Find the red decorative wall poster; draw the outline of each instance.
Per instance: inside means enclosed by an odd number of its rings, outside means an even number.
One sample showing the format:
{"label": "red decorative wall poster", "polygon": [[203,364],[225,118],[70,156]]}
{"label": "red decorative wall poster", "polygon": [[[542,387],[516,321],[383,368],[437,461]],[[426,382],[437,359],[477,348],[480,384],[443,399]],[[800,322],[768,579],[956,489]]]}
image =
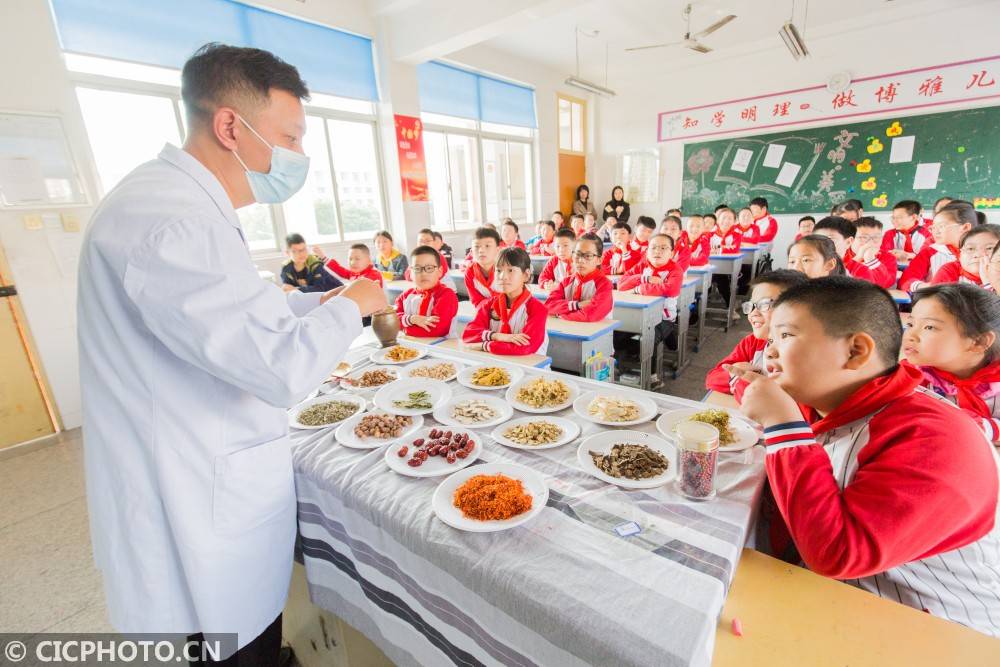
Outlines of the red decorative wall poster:
{"label": "red decorative wall poster", "polygon": [[423,141],[422,121],[416,117],[400,115],[394,115],[401,180],[403,201],[428,201],[428,182]]}

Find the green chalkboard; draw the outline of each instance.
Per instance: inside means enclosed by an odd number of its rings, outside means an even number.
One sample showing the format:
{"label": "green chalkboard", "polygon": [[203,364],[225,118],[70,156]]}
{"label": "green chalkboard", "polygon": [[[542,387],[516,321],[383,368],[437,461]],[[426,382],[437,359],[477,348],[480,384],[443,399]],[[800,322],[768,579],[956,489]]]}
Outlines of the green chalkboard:
{"label": "green chalkboard", "polygon": [[790,213],[822,212],[846,198],[861,199],[866,211],[889,211],[894,202],[905,199],[918,200],[928,208],[942,194],[975,202],[977,208],[1000,208],[1000,106],[922,115],[890,117],[879,120],[685,144],[682,207],[685,211],[710,211],[720,203],[743,206],[754,196],[766,196],[773,212]]}

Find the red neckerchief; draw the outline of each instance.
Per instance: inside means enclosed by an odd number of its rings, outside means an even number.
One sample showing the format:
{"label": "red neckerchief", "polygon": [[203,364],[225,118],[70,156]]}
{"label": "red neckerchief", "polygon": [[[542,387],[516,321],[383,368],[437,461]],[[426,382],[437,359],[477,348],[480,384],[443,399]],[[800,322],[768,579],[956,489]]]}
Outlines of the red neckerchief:
{"label": "red neckerchief", "polygon": [[945,246],[950,253],[952,254],[955,259],[958,259],[960,255],[960,251],[958,247],[951,245],[945,244]]}
{"label": "red neckerchief", "polygon": [[891,373],[875,378],[858,389],[824,418],[820,418],[813,408],[800,404],[800,408],[811,426],[814,433],[818,435],[874,413],[893,400],[908,395],[923,381],[923,374],[918,368],[903,362]]}
{"label": "red neckerchief", "polygon": [[752,227],[753,223],[751,223],[751,225],[745,228],[741,225],[736,225],[739,229],[741,234],[744,236],[748,233],[752,231]]}
{"label": "red neckerchief", "polygon": [[583,287],[586,283],[595,281],[602,273],[599,269],[595,269],[589,274],[582,276],[577,275],[573,279],[575,285],[573,301],[580,301],[582,296],[582,291]]}
{"label": "red neckerchief", "polygon": [[957,402],[959,407],[970,410],[980,416],[988,418],[992,416],[989,408],[985,402],[975,391],[979,385],[1000,382],[1000,362],[995,362],[975,372],[968,378],[960,378],[950,373],[933,367],[932,372],[943,380],[952,384],[957,390]]}
{"label": "red neckerchief", "polygon": [[359,278],[364,277],[369,271],[373,267],[370,265],[364,269],[360,271],[354,271],[349,269],[351,277],[351,280],[355,280]]}
{"label": "red neckerchief", "polygon": [[976,274],[970,272],[965,269],[960,264],[960,276],[965,278],[971,282],[978,286],[982,286],[982,280],[980,276]]}
{"label": "red neckerchief", "polygon": [[435,291],[436,285],[435,287],[425,291],[415,290],[421,297],[421,301],[418,308],[418,314],[421,316],[427,316],[429,309],[431,300],[432,292]]}
{"label": "red neckerchief", "polygon": [[672,259],[668,259],[664,264],[659,266],[654,266],[646,257],[645,261],[647,266],[654,274],[664,272],[672,272],[676,268],[676,264]]}
{"label": "red neckerchief", "polygon": [[648,241],[642,242],[636,239],[632,239],[629,244],[632,251],[644,251],[648,245]]}
{"label": "red neckerchief", "polygon": [[770,214],[768,213],[764,214],[759,217],[753,219],[753,222],[758,224],[760,227],[759,222],[762,220],[768,219],[768,223],[770,226]]}
{"label": "red neckerchief", "polygon": [[498,294],[494,302],[501,324],[500,333],[513,333],[509,322],[512,316],[526,301],[532,297],[531,293],[526,287],[508,308],[506,294]]}
{"label": "red neckerchief", "polygon": [[898,232],[904,234],[905,237],[903,251],[910,253],[914,252],[913,247],[912,238],[913,234],[917,232],[919,225],[915,223],[908,231],[900,230],[895,230]]}
{"label": "red neckerchief", "polygon": [[681,231],[678,237],[675,241],[675,245],[677,246],[677,249],[682,249],[690,246],[692,242],[688,235],[686,231]]}
{"label": "red neckerchief", "polygon": [[495,266],[491,267],[490,272],[488,275],[484,272],[481,266],[478,262],[473,262],[473,275],[474,279],[486,288],[488,292],[493,292],[492,285],[494,280]]}

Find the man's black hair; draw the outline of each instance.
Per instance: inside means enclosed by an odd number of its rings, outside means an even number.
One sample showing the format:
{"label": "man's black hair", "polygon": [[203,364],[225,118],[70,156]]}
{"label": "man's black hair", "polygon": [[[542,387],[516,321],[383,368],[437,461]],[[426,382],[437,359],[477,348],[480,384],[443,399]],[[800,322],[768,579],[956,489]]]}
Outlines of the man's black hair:
{"label": "man's black hair", "polygon": [[566,227],[557,230],[554,238],[567,238],[572,240],[576,240],[576,235],[572,228]]}
{"label": "man's black hair", "polygon": [[493,239],[499,247],[501,241],[500,235],[495,229],[487,227],[480,227],[475,230],[474,237],[477,240]]}
{"label": "man's black hair", "polygon": [[639,216],[637,220],[637,226],[643,226],[653,230],[657,229],[655,221],[652,217],[646,216]]}
{"label": "man's black hair", "polygon": [[430,246],[426,245],[422,245],[415,248],[410,254],[414,259],[418,256],[423,255],[429,255],[434,257],[437,266],[441,267],[441,258],[437,250]]}
{"label": "man's black hair", "polygon": [[304,244],[306,243],[305,239],[301,234],[297,233],[290,233],[285,237],[286,247],[290,247],[293,245]]}
{"label": "man's black hair", "polygon": [[854,238],[857,233],[857,226],[852,222],[844,218],[837,216],[828,216],[817,222],[814,227],[813,234],[817,234],[820,230],[827,229],[838,232],[845,239]]}
{"label": "man's black hair", "polygon": [[752,206],[755,205],[759,207],[767,209],[768,207],[768,202],[766,198],[762,197],[756,197],[751,199],[748,206]]}

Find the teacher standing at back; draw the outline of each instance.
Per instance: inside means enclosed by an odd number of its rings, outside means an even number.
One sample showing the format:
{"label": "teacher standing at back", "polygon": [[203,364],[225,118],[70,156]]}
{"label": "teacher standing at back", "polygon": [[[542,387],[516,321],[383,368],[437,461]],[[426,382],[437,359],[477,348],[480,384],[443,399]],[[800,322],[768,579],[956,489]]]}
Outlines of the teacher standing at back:
{"label": "teacher standing at back", "polygon": [[295,68],[265,51],[212,44],[201,48],[182,68],[182,90],[188,133],[183,148],[166,145],[158,157],[134,170],[102,201],[89,227],[81,254],[78,317],[87,491],[95,559],[102,572],[111,622],[120,632],[201,634],[238,633],[239,664],[277,664],[283,610],[292,566],[296,505],[285,409],[300,401],[331,372],[362,328],[361,318],[385,306],[383,291],[371,281],[357,280],[338,294],[287,292],[259,278],[236,214],[238,207],[285,202],[305,183],[309,162],[302,149],[308,91]]}

